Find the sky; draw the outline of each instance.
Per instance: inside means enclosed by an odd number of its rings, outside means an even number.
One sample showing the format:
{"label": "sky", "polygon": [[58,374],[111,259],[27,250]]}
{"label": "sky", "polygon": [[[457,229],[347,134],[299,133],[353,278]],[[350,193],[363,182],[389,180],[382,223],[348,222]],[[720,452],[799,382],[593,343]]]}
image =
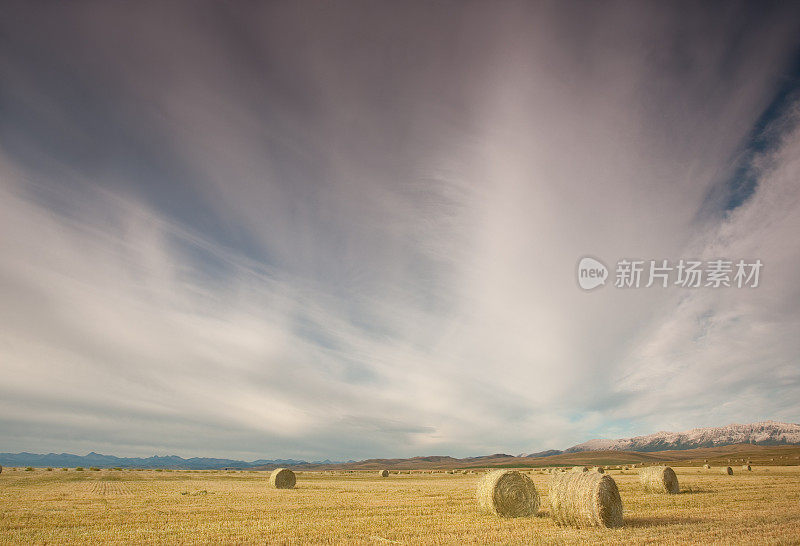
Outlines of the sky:
{"label": "sky", "polygon": [[[239,3],[3,2],[0,18],[0,451],[54,452],[339,460],[445,454],[459,457],[565,448],[583,441],[770,419],[800,423],[800,6],[787,2],[347,2]],[[762,260],[758,287],[614,287],[615,266],[621,260]],[[576,265],[582,256],[598,257],[610,270],[608,283],[588,292],[577,286]]]}

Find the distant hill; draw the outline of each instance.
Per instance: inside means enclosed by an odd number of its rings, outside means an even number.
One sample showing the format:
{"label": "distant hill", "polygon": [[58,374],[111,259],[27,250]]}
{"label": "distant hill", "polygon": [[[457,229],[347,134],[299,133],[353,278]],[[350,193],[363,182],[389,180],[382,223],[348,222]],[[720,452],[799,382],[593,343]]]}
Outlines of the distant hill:
{"label": "distant hill", "polygon": [[562,451],[556,450],[518,455],[522,457],[539,457],[555,455],[562,453],[574,453],[592,451],[629,451],[642,453],[673,450],[683,450],[744,444],[769,446],[790,445],[800,445],[800,424],[765,421],[751,424],[735,424],[719,427],[697,428],[682,432],[669,432],[663,431],[648,435],[621,439],[593,439]]}
{"label": "distant hill", "polygon": [[176,456],[139,458],[122,458],[91,453],[85,456],[61,454],[0,453],[0,465],[14,467],[74,467],[78,466],[104,468],[152,468],[206,470],[223,469],[271,470],[279,466],[290,466],[296,469],[309,470],[371,470],[382,469],[407,470],[469,468],[524,468],[583,465],[615,465],[641,463],[671,462],[682,465],[700,465],[706,462],[718,464],[749,460],[758,465],[800,465],[800,445],[769,446],[745,444],[718,447],[650,452],[619,451],[613,450],[564,452],[533,457],[519,457],[503,454],[459,459],[447,456],[428,456],[403,459],[371,459],[360,461],[336,462],[326,461],[308,462],[292,460],[260,460],[249,462],[225,459],[199,458],[184,459]]}
{"label": "distant hill", "polygon": [[613,440],[592,440],[569,448],[564,452],[599,451],[605,450],[647,452],[669,450],[680,450],[741,444],[762,445],[771,446],[800,444],[800,424],[765,421],[760,423],[744,424],[733,424],[720,427],[698,428],[682,432],[659,432],[644,436]]}
{"label": "distant hill", "polygon": [[591,440],[562,451],[550,450],[516,456],[501,453],[483,456],[464,458],[437,455],[420,457],[339,462],[327,460],[310,462],[291,459],[281,459],[246,461],[210,458],[184,458],[176,456],[156,456],[144,458],[117,457],[93,452],[83,456],[70,454],[0,453],[0,465],[46,467],[151,468],[207,470],[228,468],[238,469],[270,470],[280,466],[290,466],[299,469],[375,469],[379,468],[408,469],[475,467],[522,467],[573,464],[618,464],[714,457],[725,458],[745,454],[749,457],[759,457],[766,461],[784,464],[796,464],[800,448],[785,450],[765,450],[756,448],[800,446],[800,425],[770,421],[745,425],[733,424],[723,427],[699,428],[679,433],[663,432],[631,438],[611,440]]}
{"label": "distant hill", "polygon": [[700,466],[705,463],[717,465],[749,460],[756,465],[800,465],[800,445],[765,446],[748,444],[738,444],[718,447],[650,452],[616,451],[607,450],[603,451],[563,452],[550,455],[533,457],[517,457],[510,455],[504,455],[458,459],[444,456],[418,457],[403,459],[371,459],[362,461],[328,465],[301,465],[295,468],[307,470],[375,470],[379,469],[402,470],[489,468],[528,468],[583,465],[613,465],[669,463],[682,466]]}
{"label": "distant hill", "polygon": [[[238,460],[196,457],[187,459],[176,456],[154,456],[145,458],[135,457],[119,457],[92,452],[84,456],[65,453],[36,454],[24,452],[22,453],[0,453],[0,465],[9,466],[60,467],[135,468],[194,469],[194,470],[232,468],[242,469],[257,466],[268,468],[273,468],[277,466],[294,466],[310,463],[291,459],[259,460],[250,462]],[[330,461],[320,461],[316,464],[337,464]]]}
{"label": "distant hill", "polygon": [[559,450],[552,449],[528,454],[523,454],[517,455],[520,457],[537,458],[542,457],[546,457],[556,455],[563,453],[563,451]]}

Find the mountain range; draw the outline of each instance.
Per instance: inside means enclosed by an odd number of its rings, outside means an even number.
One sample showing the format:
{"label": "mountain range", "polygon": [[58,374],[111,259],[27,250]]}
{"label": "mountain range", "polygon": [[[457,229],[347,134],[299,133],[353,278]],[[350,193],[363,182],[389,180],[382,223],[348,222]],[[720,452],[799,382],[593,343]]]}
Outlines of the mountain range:
{"label": "mountain range", "polygon": [[562,453],[574,453],[590,451],[618,451],[651,452],[671,450],[683,450],[724,446],[738,444],[745,444],[771,446],[800,444],[800,424],[764,421],[750,424],[732,424],[720,427],[697,428],[682,432],[671,432],[663,431],[648,435],[619,439],[594,439],[574,446],[562,451],[555,450],[519,455],[525,457],[541,457],[555,455]]}
{"label": "mountain range", "polygon": [[240,460],[196,457],[186,459],[178,456],[126,457],[119,457],[92,452],[86,455],[77,455],[66,453],[60,453],[38,454],[23,452],[21,453],[0,453],[0,465],[8,466],[63,467],[131,468],[200,469],[221,469],[225,468],[240,469],[256,467],[274,468],[280,466],[293,466],[311,464],[337,464],[341,463],[328,460],[310,463],[301,460],[287,459],[258,460],[249,462]]}
{"label": "mountain range", "polygon": [[503,454],[498,454],[460,459],[447,456],[416,457],[409,459],[371,459],[363,461],[308,461],[289,459],[263,459],[252,461],[195,457],[186,459],[178,456],[128,457],[119,457],[92,452],[87,455],[62,454],[0,453],[0,465],[15,467],[23,466],[46,467],[151,468],[182,469],[247,469],[270,470],[282,465],[305,468],[329,468],[341,465],[352,467],[390,466],[415,468],[424,466],[447,467],[463,465],[476,466],[513,465],[514,460],[520,458],[554,458],[587,452],[616,452],[649,453],[687,450],[745,444],[756,446],[771,446],[800,445],[800,424],[766,421],[751,424],[733,424],[721,427],[697,428],[682,432],[659,432],[649,435],[618,439],[594,439],[563,450],[550,450],[514,456]]}

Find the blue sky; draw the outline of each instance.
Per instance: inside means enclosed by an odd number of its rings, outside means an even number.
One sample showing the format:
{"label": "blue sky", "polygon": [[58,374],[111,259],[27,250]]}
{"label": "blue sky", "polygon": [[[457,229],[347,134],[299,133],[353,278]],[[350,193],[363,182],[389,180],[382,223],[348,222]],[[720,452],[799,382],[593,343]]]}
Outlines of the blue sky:
{"label": "blue sky", "polygon": [[[800,293],[795,279],[800,265],[800,134],[797,129],[800,44],[800,11],[791,4],[706,3],[348,3],[333,5],[300,2],[263,4],[161,3],[5,4],[0,10],[0,422],[3,451],[58,452],[349,459],[440,454],[461,456],[561,448],[590,439],[771,419],[797,422],[800,411]],[[754,290],[602,289],[587,294],[576,287],[574,265],[585,254],[604,259],[762,259],[762,284]]]}

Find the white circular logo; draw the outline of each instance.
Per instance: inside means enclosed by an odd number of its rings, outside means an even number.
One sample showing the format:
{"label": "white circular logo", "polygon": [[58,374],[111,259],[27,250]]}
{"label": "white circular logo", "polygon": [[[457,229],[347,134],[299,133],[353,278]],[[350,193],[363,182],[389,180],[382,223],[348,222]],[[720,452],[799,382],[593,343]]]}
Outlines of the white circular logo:
{"label": "white circular logo", "polygon": [[584,257],[579,260],[577,271],[577,277],[579,286],[583,289],[588,291],[596,288],[604,284],[608,276],[608,269],[604,264],[595,258],[588,257]]}

